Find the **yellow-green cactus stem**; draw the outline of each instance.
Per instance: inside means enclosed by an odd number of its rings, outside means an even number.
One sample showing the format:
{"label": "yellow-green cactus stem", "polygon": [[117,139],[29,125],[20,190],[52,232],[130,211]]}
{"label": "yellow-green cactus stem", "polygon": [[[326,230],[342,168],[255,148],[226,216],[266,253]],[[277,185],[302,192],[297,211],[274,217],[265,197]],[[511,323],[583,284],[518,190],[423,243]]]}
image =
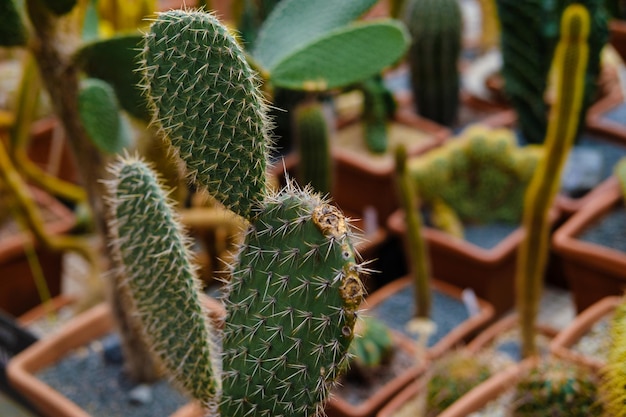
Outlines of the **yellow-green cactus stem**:
{"label": "yellow-green cactus stem", "polygon": [[611,341],[607,357],[606,365],[601,374],[601,380],[600,391],[606,410],[607,416],[618,417],[622,417],[626,416],[626,408],[624,405],[626,398],[626,369],[623,364],[626,363],[626,303],[622,302],[615,310],[611,319],[610,328],[610,337]]}
{"label": "yellow-green cactus stem", "polygon": [[556,77],[556,100],[551,110],[546,138],[544,142],[545,154],[538,166],[527,191],[524,204],[523,226],[526,232],[525,238],[521,243],[518,255],[516,277],[517,300],[522,336],[522,353],[525,357],[534,355],[538,352],[535,343],[535,321],[537,317],[544,273],[547,261],[550,229],[549,212],[560,185],[560,178],[563,166],[575,139],[578,127],[578,118],[583,104],[585,74],[589,53],[589,48],[587,43],[590,27],[589,13],[585,7],[579,4],[572,4],[565,9],[561,25],[561,36],[555,52],[553,64]]}

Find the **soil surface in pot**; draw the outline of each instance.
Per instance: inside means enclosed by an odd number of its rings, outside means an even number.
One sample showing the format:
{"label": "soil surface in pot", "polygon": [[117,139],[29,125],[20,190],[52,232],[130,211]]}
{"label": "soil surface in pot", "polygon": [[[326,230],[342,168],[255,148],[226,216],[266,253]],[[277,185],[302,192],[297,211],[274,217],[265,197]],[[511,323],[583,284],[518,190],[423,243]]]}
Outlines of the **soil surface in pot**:
{"label": "soil surface in pot", "polygon": [[76,350],[57,363],[36,373],[37,377],[68,398],[94,417],[143,417],[168,416],[184,405],[190,400],[177,390],[165,379],[150,385],[137,385],[129,380],[123,372],[123,360],[119,344],[118,334],[112,333],[83,348]]}
{"label": "soil surface in pot", "polygon": [[396,346],[388,362],[374,368],[361,372],[350,372],[341,378],[338,386],[333,389],[333,394],[340,397],[347,402],[354,406],[358,406],[371,397],[382,387],[405,372],[416,364],[416,358],[405,350],[400,349]]}
{"label": "soil surface in pot", "polygon": [[578,236],[580,240],[611,248],[622,252],[626,252],[626,235],[624,232],[626,229],[626,208],[623,204],[619,204],[610,209],[606,214],[597,219]]}
{"label": "soil surface in pot", "polygon": [[[407,331],[406,324],[413,318],[414,304],[413,285],[408,285],[379,304],[368,310],[367,314],[374,316],[380,319],[391,328],[400,332],[413,339],[415,337]],[[458,325],[469,318],[469,314],[465,305],[461,300],[435,290],[432,293],[432,301],[431,318],[436,324],[436,331],[428,340],[429,347],[434,345]]]}

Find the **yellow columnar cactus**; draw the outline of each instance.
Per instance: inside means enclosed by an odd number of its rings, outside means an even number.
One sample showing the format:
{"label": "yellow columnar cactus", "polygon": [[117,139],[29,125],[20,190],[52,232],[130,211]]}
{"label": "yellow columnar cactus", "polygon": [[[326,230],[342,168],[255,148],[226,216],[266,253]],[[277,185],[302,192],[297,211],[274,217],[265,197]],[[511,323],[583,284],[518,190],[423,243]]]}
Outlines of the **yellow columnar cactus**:
{"label": "yellow columnar cactus", "polygon": [[560,185],[560,177],[563,166],[576,136],[578,119],[582,106],[584,91],[584,80],[589,54],[588,38],[590,29],[589,11],[581,4],[574,4],[567,7],[562,18],[561,33],[552,65],[557,76],[556,91],[556,100],[551,110],[545,142],[545,153],[532,179],[526,194],[524,206],[523,225],[526,231],[526,236],[519,249],[516,274],[517,300],[522,336],[522,352],[525,357],[537,354],[535,342],[535,321],[537,316],[544,273],[547,261],[550,228],[549,211]]}

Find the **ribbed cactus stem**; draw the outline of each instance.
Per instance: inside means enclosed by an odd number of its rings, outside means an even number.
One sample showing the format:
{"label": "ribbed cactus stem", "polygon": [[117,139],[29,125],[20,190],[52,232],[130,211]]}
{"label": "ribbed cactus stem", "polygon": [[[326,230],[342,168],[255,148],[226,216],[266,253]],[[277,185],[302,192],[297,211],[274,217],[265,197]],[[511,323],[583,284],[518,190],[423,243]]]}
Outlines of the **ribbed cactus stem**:
{"label": "ribbed cactus stem", "polygon": [[460,83],[459,78],[458,61],[461,51],[462,17],[460,7],[457,0],[410,0],[407,4],[405,19],[412,38],[408,59],[410,65],[412,89],[417,112],[421,115],[444,125],[449,126],[456,122],[458,108]]}
{"label": "ribbed cactus stem", "polygon": [[415,317],[422,318],[429,318],[431,309],[430,272],[426,243],[422,234],[422,221],[417,202],[415,187],[407,170],[407,152],[405,147],[401,145],[396,148],[395,155],[396,179],[398,186],[400,202],[405,214],[406,230],[409,249],[409,258],[412,272],[414,279],[415,311]]}
{"label": "ribbed cactus stem", "polygon": [[[365,131],[365,139],[367,147],[371,152],[380,154],[387,150],[388,140],[388,121],[395,108],[395,104],[388,91],[383,84],[381,79],[377,78],[373,78],[363,82],[361,88],[364,97],[363,106],[363,113],[362,117]],[[390,103],[394,108],[388,109]]]}
{"label": "ribbed cactus stem", "polygon": [[159,15],[146,36],[143,54],[144,89],[153,111],[153,120],[163,131],[184,162],[191,177],[227,207],[247,218],[255,204],[263,198],[266,181],[266,168],[270,144],[265,102],[258,87],[258,80],[248,64],[244,52],[225,26],[211,14],[195,11],[172,10]]}
{"label": "ribbed cactus stem", "polygon": [[322,105],[317,101],[300,104],[295,110],[295,135],[299,148],[300,161],[298,167],[298,179],[300,184],[310,184],[314,190],[325,195],[330,194],[332,187],[332,161],[330,147],[330,136],[329,129]]}
{"label": "ribbed cactus stem", "polygon": [[622,302],[614,311],[610,326],[610,336],[611,340],[607,358],[607,364],[602,374],[601,379],[600,391],[603,398],[607,414],[614,417],[622,417],[626,416],[626,407],[624,407],[624,401],[626,398],[626,369],[623,367],[626,360],[626,303]]}
{"label": "ribbed cactus stem", "polygon": [[219,358],[219,350],[208,314],[199,299],[200,285],[195,276],[196,269],[190,259],[189,241],[183,235],[182,228],[154,171],[142,161],[132,156],[119,159],[111,168],[113,180],[108,181],[110,214],[112,219],[113,251],[119,257],[134,303],[138,318],[142,324],[145,336],[173,379],[208,409],[214,409],[221,389]]}
{"label": "ribbed cactus stem", "polygon": [[578,3],[567,7],[563,15],[561,27],[561,36],[555,52],[553,64],[556,76],[556,100],[551,111],[545,143],[545,153],[532,179],[526,194],[524,206],[523,226],[527,234],[519,249],[516,274],[517,300],[522,336],[522,352],[525,357],[537,354],[535,342],[535,321],[537,316],[544,274],[547,261],[550,228],[549,212],[560,184],[561,171],[575,138],[584,94],[584,80],[589,54],[587,39],[590,27],[589,14],[586,8]]}
{"label": "ribbed cactus stem", "polygon": [[223,340],[224,366],[223,400],[220,409],[223,416],[314,416],[321,412],[333,383],[347,364],[347,352],[352,339],[357,310],[363,296],[363,287],[358,275],[361,268],[355,261],[348,222],[340,212],[317,196],[290,185],[278,194],[267,198],[250,229],[234,270],[226,304],[227,314]]}

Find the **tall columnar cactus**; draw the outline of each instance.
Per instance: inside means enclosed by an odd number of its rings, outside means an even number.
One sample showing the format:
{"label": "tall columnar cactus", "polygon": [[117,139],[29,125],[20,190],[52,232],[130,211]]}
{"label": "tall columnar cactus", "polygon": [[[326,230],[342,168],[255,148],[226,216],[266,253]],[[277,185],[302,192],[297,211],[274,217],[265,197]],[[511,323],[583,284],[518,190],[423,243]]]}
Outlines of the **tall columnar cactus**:
{"label": "tall columnar cactus", "polygon": [[[116,163],[109,186],[111,223],[114,234],[114,249],[122,264],[145,335],[170,374],[210,412],[231,416],[267,415],[312,416],[320,412],[334,382],[347,365],[347,353],[363,292],[359,276],[361,267],[355,260],[350,227],[341,212],[307,189],[301,190],[290,184],[277,194],[270,194],[264,185],[264,165],[269,144],[265,134],[267,121],[257,88],[234,40],[213,16],[195,11],[161,13],[146,37],[145,59],[146,93],[154,104],[155,120],[169,136],[189,134],[180,153],[189,169],[200,171],[193,177],[197,182],[209,177],[208,191],[247,218],[251,223],[225,289],[226,314],[223,335],[213,329],[201,304],[194,269],[190,265],[187,245],[156,176],[136,158],[123,158]],[[183,81],[179,88],[162,86],[151,78],[158,73],[162,78]],[[206,78],[225,80],[229,87],[221,91],[222,82],[206,85]],[[215,147],[217,142],[224,147],[203,155],[205,147]],[[222,115],[221,133],[211,131]],[[163,101],[173,106],[169,115],[166,107],[157,108]],[[241,115],[237,122],[228,119],[231,114]],[[172,68],[189,64],[193,67],[185,69]],[[173,94],[178,101],[160,95]],[[173,53],[179,53],[177,61],[170,58]]]}
{"label": "tall columnar cactus", "polygon": [[324,194],[329,194],[332,189],[332,163],[330,151],[330,135],[329,128],[321,102],[314,100],[312,102],[302,103],[295,110],[295,121],[294,125],[296,141],[299,147],[300,160],[298,167],[298,180],[300,184],[310,184],[315,191]]}
{"label": "tall columnar cactus", "polygon": [[421,115],[444,125],[451,126],[456,120],[458,109],[460,85],[458,63],[461,51],[462,19],[460,7],[457,0],[409,0],[406,5],[405,20],[411,34],[412,42],[410,47],[408,59],[410,64],[412,89],[417,112]]}
{"label": "tall columnar cactus", "polygon": [[368,149],[372,152],[378,154],[383,153],[387,150],[388,140],[388,125],[389,121],[395,112],[396,106],[395,100],[390,92],[383,84],[381,77],[374,77],[363,82],[360,87],[364,97],[362,117],[365,131],[365,141]]}
{"label": "tall columnar cactus", "polygon": [[511,417],[528,417],[542,415],[554,417],[576,417],[599,416],[603,415],[603,406],[600,400],[598,390],[599,378],[593,372],[575,363],[570,363],[553,359],[548,359],[534,367],[517,382],[514,396],[511,402]]}
{"label": "tall columnar cactus", "polygon": [[562,168],[576,136],[578,125],[578,120],[584,100],[584,82],[589,53],[588,39],[590,28],[589,12],[585,7],[579,4],[568,6],[563,15],[560,39],[555,52],[553,67],[556,77],[556,100],[551,112],[545,143],[545,154],[537,168],[527,191],[524,204],[523,225],[526,235],[520,246],[517,262],[516,280],[517,292],[517,307],[519,312],[522,338],[522,352],[525,357],[537,354],[535,342],[535,321],[537,316],[544,273],[547,261],[550,228],[549,212],[559,187]]}
{"label": "tall columnar cactus", "polygon": [[517,112],[521,132],[528,143],[542,143],[545,138],[548,122],[547,118],[550,104],[545,101],[546,93],[549,83],[549,73],[559,33],[560,20],[564,9],[570,4],[579,3],[587,7],[591,16],[591,27],[589,40],[590,58],[585,77],[585,91],[583,105],[577,131],[579,131],[587,108],[591,105],[596,89],[600,68],[600,53],[608,38],[607,15],[603,6],[604,0],[529,0],[521,2],[514,0],[497,0],[498,12],[501,25],[501,49],[503,57],[502,73],[505,81],[504,91]]}

